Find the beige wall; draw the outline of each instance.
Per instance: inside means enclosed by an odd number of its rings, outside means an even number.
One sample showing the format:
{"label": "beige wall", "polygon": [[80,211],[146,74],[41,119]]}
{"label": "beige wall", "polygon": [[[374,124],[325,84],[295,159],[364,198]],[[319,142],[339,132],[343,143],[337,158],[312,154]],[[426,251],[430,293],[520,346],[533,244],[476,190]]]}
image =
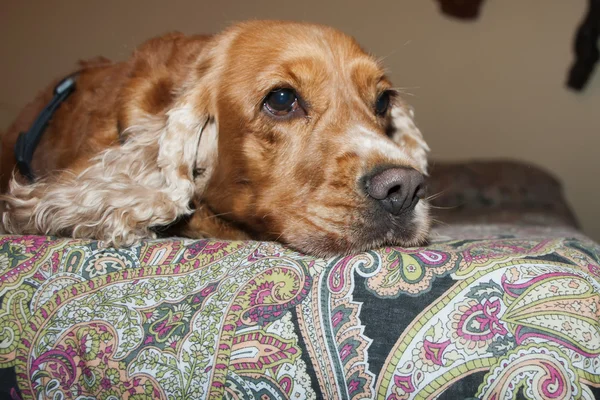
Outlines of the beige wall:
{"label": "beige wall", "polygon": [[583,14],[587,0],[486,0],[481,18],[473,23],[458,22],[441,16],[433,0],[343,1],[310,0],[300,1],[277,0],[259,1],[153,1],[139,0],[81,1],[3,0],[0,4],[0,128],[6,126],[23,104],[51,79],[69,71],[75,59],[103,55],[117,59],[126,57],[134,47],[148,37],[170,30],[200,33],[217,31],[233,21],[251,18],[272,18],[306,20],[333,25],[353,35],[374,54],[384,57],[395,83],[415,95],[408,98],[416,107],[418,120],[437,158],[448,159],[503,157],[530,160],[552,171],[564,181],[568,198],[589,235],[600,241],[600,212],[597,204],[600,197],[600,67],[584,94],[573,93],[564,88],[566,73],[572,60],[571,45],[575,29]]}

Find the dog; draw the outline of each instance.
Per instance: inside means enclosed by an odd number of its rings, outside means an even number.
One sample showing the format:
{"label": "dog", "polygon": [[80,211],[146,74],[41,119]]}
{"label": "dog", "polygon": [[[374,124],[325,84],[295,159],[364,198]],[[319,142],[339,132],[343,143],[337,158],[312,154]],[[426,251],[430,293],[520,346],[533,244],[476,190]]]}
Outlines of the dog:
{"label": "dog", "polygon": [[188,36],[175,32],[150,40],[139,47],[127,61],[116,63],[100,58],[80,63],[74,92],[58,107],[35,152],[32,167],[37,178],[31,183],[15,171],[14,148],[19,132],[26,131],[45,104],[52,98],[52,85],[24,110],[3,136],[0,175],[3,205],[2,228],[8,234],[41,234],[98,239],[106,246],[127,246],[167,232],[183,237],[278,241],[308,255],[329,256],[367,250],[385,245],[416,246],[426,241],[430,225],[429,207],[424,197],[428,147],[414,121],[413,111],[392,86],[379,62],[365,52],[354,39],[333,28],[307,23],[276,21],[251,21],[237,24],[214,36]]}

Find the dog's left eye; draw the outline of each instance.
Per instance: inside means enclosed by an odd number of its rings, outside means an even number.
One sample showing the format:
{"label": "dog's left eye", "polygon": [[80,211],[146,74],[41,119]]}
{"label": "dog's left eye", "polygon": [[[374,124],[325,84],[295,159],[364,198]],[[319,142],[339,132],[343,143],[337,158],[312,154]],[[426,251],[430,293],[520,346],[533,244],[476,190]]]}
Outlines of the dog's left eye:
{"label": "dog's left eye", "polygon": [[278,89],[271,91],[265,99],[264,104],[265,109],[270,113],[276,116],[283,116],[295,111],[298,107],[298,97],[295,91],[291,89],[287,89]]}
{"label": "dog's left eye", "polygon": [[390,96],[389,92],[383,92],[379,97],[376,102],[375,106],[375,110],[377,115],[381,116],[385,115],[389,107],[390,101]]}

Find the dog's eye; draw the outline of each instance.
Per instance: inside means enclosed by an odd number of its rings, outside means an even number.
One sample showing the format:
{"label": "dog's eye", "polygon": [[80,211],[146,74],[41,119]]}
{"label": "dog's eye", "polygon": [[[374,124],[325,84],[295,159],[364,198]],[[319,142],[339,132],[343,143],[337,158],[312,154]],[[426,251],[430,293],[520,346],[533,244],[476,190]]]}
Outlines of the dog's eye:
{"label": "dog's eye", "polygon": [[390,96],[389,92],[383,92],[379,97],[376,102],[375,106],[375,110],[377,115],[381,116],[385,115],[389,107],[390,101]]}
{"label": "dog's eye", "polygon": [[269,93],[264,102],[264,106],[267,111],[276,116],[283,116],[292,112],[298,107],[298,98],[294,90],[290,89],[276,89]]}

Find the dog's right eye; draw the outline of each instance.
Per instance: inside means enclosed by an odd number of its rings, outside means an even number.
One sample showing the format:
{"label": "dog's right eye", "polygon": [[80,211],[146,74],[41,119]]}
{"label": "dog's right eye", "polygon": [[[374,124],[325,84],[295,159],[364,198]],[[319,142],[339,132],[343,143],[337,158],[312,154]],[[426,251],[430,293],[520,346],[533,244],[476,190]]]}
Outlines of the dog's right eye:
{"label": "dog's right eye", "polygon": [[377,100],[375,106],[375,110],[377,115],[380,116],[384,116],[387,112],[389,107],[390,101],[390,93],[386,91],[381,94]]}
{"label": "dog's right eye", "polygon": [[264,104],[264,108],[273,115],[278,116],[284,116],[295,111],[299,107],[298,102],[298,97],[295,91],[291,89],[277,89],[270,92],[265,99]]}

